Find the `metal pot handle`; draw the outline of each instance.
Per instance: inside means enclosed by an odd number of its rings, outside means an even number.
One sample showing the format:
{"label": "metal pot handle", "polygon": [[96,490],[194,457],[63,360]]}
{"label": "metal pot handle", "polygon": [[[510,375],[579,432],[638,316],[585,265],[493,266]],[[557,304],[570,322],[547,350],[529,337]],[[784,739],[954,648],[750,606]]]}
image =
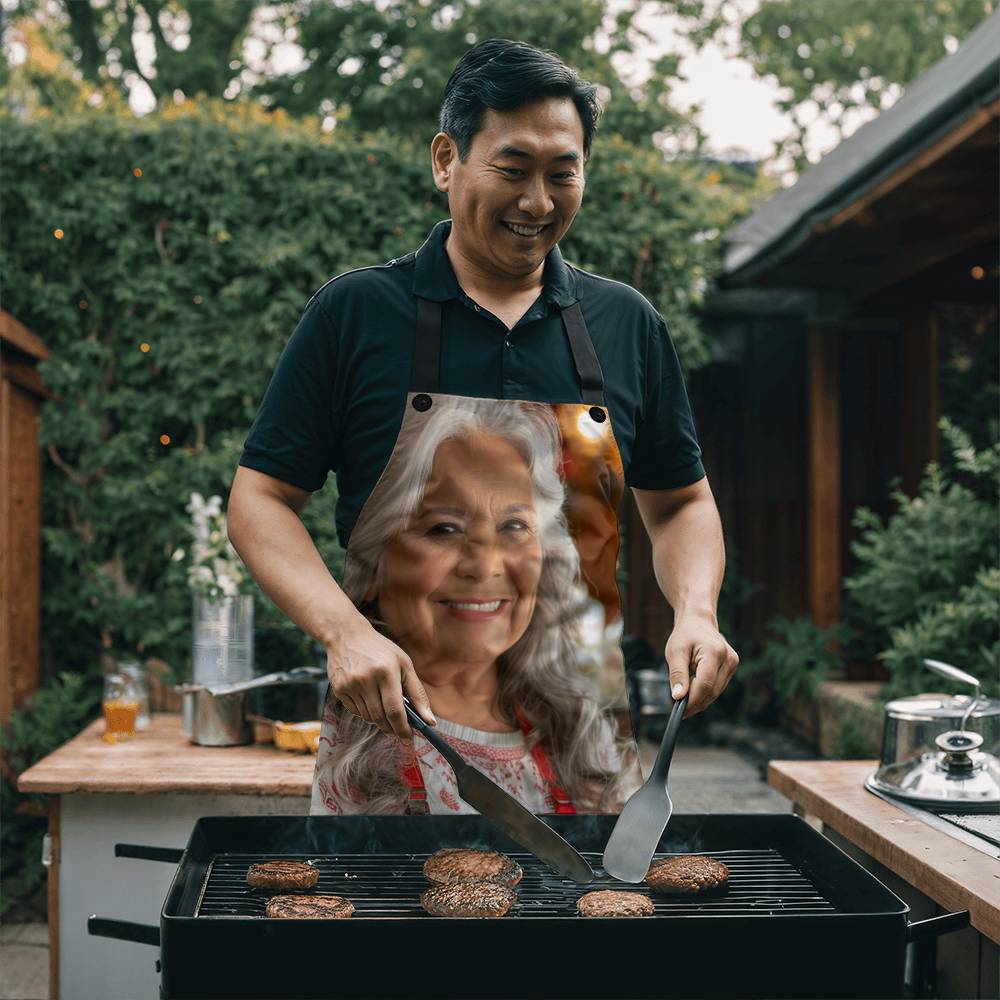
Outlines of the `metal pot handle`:
{"label": "metal pot handle", "polygon": [[969,926],[969,910],[950,913],[907,924],[907,941],[911,942],[937,936],[954,931],[963,929]]}
{"label": "metal pot handle", "polygon": [[183,849],[174,848],[154,847],[142,845],[120,843],[115,845],[114,850],[115,857],[131,858],[176,863],[181,861],[184,853]]}
{"label": "metal pot handle", "polygon": [[156,926],[103,918],[91,913],[88,919],[87,925],[89,934],[95,936],[101,936],[160,947],[160,928]]}

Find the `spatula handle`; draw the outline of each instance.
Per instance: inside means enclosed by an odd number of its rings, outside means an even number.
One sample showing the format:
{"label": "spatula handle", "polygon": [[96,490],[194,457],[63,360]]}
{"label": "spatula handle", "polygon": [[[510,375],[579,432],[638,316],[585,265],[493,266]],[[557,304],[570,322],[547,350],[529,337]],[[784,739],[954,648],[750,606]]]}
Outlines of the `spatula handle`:
{"label": "spatula handle", "polygon": [[655,778],[665,786],[672,757],[682,719],[688,703],[688,693],[679,700],[674,702],[656,758],[649,779]]}

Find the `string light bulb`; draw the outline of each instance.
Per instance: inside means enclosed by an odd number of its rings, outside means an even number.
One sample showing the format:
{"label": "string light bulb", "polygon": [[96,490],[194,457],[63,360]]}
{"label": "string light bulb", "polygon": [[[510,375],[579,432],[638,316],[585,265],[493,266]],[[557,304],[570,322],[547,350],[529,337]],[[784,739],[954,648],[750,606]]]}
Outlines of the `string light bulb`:
{"label": "string light bulb", "polygon": [[63,239],[65,234],[63,230],[57,227],[53,232],[53,236],[58,240]]}
{"label": "string light bulb", "polygon": [[150,351],[151,347],[149,343],[144,342],[139,345],[139,350],[143,353],[147,353]]}
{"label": "string light bulb", "polygon": [[159,439],[160,443],[165,446],[169,445],[171,441],[170,435],[166,434],[162,434]]}

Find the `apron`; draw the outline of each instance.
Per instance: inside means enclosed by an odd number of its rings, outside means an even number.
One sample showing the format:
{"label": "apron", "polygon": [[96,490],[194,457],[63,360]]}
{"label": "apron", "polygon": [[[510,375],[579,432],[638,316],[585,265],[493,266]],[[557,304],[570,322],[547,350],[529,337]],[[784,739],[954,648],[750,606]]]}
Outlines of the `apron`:
{"label": "apron", "polygon": [[[496,685],[495,712],[521,729],[534,767],[557,813],[617,812],[642,781],[630,723],[613,718],[607,708],[609,690],[619,704],[627,704],[623,659],[616,643],[584,649],[580,621],[597,611],[613,636],[622,613],[615,575],[619,545],[617,509],[624,491],[624,471],[605,402],[603,374],[578,302],[561,311],[583,402],[547,403],[459,396],[439,393],[443,304],[418,298],[415,352],[405,413],[391,456],[354,526],[346,552],[343,589],[371,623],[409,654],[419,677],[422,664],[480,671]],[[429,812],[424,780],[413,744],[386,735],[344,710],[331,691],[327,698],[313,783],[311,814]]]}

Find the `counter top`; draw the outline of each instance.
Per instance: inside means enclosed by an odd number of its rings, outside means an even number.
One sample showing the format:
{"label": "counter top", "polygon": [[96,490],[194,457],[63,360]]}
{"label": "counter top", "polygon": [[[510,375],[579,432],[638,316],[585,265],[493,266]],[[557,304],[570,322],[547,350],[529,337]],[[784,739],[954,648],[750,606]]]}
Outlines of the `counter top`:
{"label": "counter top", "polygon": [[153,714],[151,728],[138,732],[134,739],[116,744],[103,743],[104,719],[97,719],[71,740],[21,774],[17,785],[21,792],[60,794],[83,792],[142,794],[172,792],[288,796],[309,796],[316,756],[289,752],[266,744],[231,747],[205,747],[193,745],[182,732],[180,714]]}
{"label": "counter top", "polygon": [[877,761],[770,761],[767,782],[794,802],[802,811],[811,814],[948,911],[970,910],[970,923],[993,942],[1000,942],[1000,862],[936,829],[864,789],[864,781],[879,766]]}

